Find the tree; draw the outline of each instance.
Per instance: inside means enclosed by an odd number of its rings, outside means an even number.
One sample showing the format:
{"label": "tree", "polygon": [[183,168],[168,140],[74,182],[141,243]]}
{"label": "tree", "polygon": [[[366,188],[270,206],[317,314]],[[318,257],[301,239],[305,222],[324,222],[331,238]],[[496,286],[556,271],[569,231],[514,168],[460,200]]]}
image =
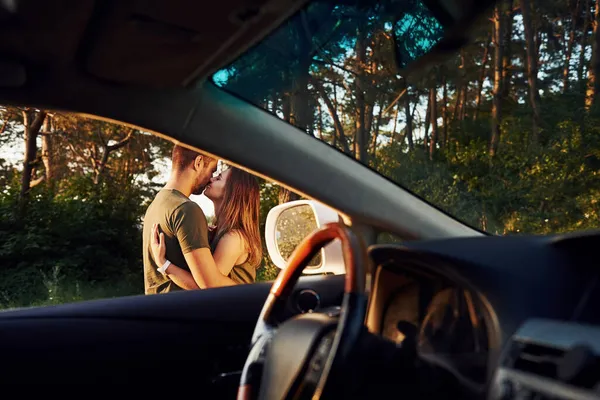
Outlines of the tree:
{"label": "tree", "polygon": [[20,198],[21,212],[25,212],[26,203],[31,189],[41,183],[45,177],[44,175],[38,178],[34,177],[39,161],[37,157],[37,139],[43,124],[46,119],[47,112],[27,108],[22,110],[24,133],[24,144],[25,146],[23,164],[23,169],[21,183]]}
{"label": "tree", "polygon": [[598,91],[600,84],[598,77],[600,73],[600,1],[596,1],[595,4],[592,26],[592,32],[593,30],[592,39],[593,39],[591,64],[588,72],[588,76],[586,96],[585,104],[587,111],[596,103]]}
{"label": "tree", "polygon": [[438,138],[437,113],[437,100],[436,95],[437,91],[435,86],[432,86],[429,91],[429,105],[430,111],[431,131],[431,135],[429,143],[429,156],[430,160],[434,160],[433,159],[434,152],[437,144]]}
{"label": "tree", "polygon": [[[525,0],[499,3],[488,20],[484,18],[471,31],[474,41],[435,66],[412,70],[408,76],[395,62],[408,63],[426,52],[427,46],[437,41],[440,28],[419,2],[340,3],[325,12],[317,6],[309,6],[300,16],[312,35],[307,96],[313,117],[305,131],[318,133],[319,138],[453,214],[473,224],[495,232],[542,231],[550,228],[538,222],[540,217],[554,212],[548,205],[551,200],[563,211],[546,219],[556,221],[555,229],[570,229],[576,222],[575,214],[597,215],[590,208],[599,185],[593,172],[600,154],[596,131],[599,115],[590,106],[584,120],[582,110],[588,87],[587,101],[596,94],[594,75],[596,36],[596,2],[589,0],[551,0],[544,2]],[[260,85],[270,96],[269,104],[283,104],[287,102],[284,88],[292,84],[293,74],[275,73],[294,70],[298,59],[273,56],[273,39],[268,46],[258,48],[232,66],[231,88],[254,95]],[[275,34],[279,48],[296,49],[291,26]],[[583,195],[587,200],[567,201],[556,197],[566,190]],[[271,81],[258,70],[267,65]],[[266,85],[280,75],[286,78],[274,85]],[[287,116],[287,104],[279,115]]]}
{"label": "tree", "polygon": [[493,95],[492,118],[492,123],[491,136],[489,148],[489,154],[493,158],[496,154],[500,137],[500,126],[502,118],[502,111],[503,75],[503,59],[504,47],[503,24],[504,19],[500,3],[495,7],[493,19],[494,38],[493,40],[495,49],[494,58],[494,74]]}
{"label": "tree", "polygon": [[529,96],[529,100],[532,111],[532,142],[537,144],[539,140],[540,113],[539,108],[539,95],[537,82],[538,71],[537,64],[538,62],[537,49],[534,42],[534,29],[532,25],[531,14],[531,7],[530,0],[521,0],[521,6],[526,43],[527,59],[527,75]]}
{"label": "tree", "polygon": [[116,151],[127,145],[130,141],[134,132],[132,128],[125,129],[124,137],[118,139],[119,140],[112,144],[104,138],[104,135],[99,126],[98,131],[98,136],[102,144],[101,156],[99,162],[96,148],[94,146],[94,153],[91,159],[94,170],[94,184],[98,184],[104,171],[105,171],[111,153]]}
{"label": "tree", "polygon": [[582,5],[586,0],[575,0],[573,5],[573,1],[570,1],[572,9],[572,12],[570,16],[569,27],[569,33],[568,42],[565,51],[565,57],[563,70],[563,74],[562,87],[563,94],[569,90],[570,78],[571,60],[577,32],[577,24],[579,21],[581,13]]}

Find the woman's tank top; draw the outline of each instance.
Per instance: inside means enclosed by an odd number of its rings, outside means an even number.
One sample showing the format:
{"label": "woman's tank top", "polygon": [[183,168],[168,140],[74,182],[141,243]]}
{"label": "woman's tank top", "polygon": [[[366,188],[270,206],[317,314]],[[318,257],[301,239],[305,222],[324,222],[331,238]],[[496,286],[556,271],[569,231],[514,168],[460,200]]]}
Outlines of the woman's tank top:
{"label": "woman's tank top", "polygon": [[[228,276],[231,279],[235,282],[239,284],[245,284],[254,283],[256,278],[256,268],[249,263],[247,260],[242,263],[234,266]],[[213,255],[217,247],[218,243],[221,238],[226,232],[224,232],[219,235],[217,235],[212,239],[211,244],[211,251]]]}

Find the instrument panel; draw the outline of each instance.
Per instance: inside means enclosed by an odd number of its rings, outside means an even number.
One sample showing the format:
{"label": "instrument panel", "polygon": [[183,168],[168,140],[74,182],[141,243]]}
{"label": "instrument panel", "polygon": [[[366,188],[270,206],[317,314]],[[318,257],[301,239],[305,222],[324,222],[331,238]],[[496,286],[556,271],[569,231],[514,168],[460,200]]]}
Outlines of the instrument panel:
{"label": "instrument panel", "polygon": [[597,248],[600,243],[600,232],[581,233],[543,236],[493,236],[422,241],[391,245],[375,245],[368,248],[373,265],[370,276],[372,293],[367,314],[367,326],[369,330],[397,343],[414,345],[420,357],[426,361],[434,361],[468,387],[470,393],[487,393],[488,383],[493,382],[490,398],[544,397],[549,393],[558,398],[598,398],[600,357],[597,348],[599,318],[596,305],[600,299],[600,273],[597,262]]}
{"label": "instrument panel", "polygon": [[415,261],[403,263],[393,262],[377,267],[374,287],[377,293],[370,307],[367,320],[369,329],[399,344],[410,344],[415,346],[422,357],[434,358],[446,364],[450,364],[466,378],[475,382],[482,383],[486,380],[489,355],[489,335],[486,318],[486,311],[477,293],[462,283],[454,280],[442,271],[436,271],[431,264],[426,265]]}

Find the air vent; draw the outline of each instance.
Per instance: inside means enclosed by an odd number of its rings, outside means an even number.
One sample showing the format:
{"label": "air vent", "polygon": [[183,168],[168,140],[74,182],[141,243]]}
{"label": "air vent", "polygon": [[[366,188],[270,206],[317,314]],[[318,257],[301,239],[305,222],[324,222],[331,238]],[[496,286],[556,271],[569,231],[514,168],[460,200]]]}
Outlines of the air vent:
{"label": "air vent", "polygon": [[513,365],[514,369],[545,377],[552,379],[558,379],[558,366],[565,353],[564,350],[536,344],[524,344],[521,349],[516,358]]}
{"label": "air vent", "polygon": [[600,383],[600,357],[595,355],[589,347],[582,345],[577,345],[567,350],[560,349],[544,345],[536,344],[521,344],[520,350],[516,355],[513,365],[514,369],[536,375],[570,384],[581,388],[592,389]]}

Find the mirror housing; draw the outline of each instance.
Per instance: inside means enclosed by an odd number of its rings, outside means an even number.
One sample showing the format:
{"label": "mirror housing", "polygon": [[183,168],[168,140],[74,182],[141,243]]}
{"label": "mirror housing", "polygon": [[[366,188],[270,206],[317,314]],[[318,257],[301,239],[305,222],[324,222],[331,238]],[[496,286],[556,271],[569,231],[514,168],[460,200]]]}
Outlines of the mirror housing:
{"label": "mirror housing", "polygon": [[[278,205],[270,210],[267,216],[265,226],[265,240],[268,253],[272,261],[278,268],[283,269],[287,268],[287,258],[293,249],[310,232],[332,222],[338,222],[340,218],[337,212],[321,203],[311,200],[297,200]],[[326,273],[337,274],[345,274],[345,269],[341,244],[338,239],[321,249],[320,255],[316,256],[304,270],[304,274],[322,274]],[[302,218],[306,223],[304,227],[300,227],[301,237],[293,238],[288,238],[287,249],[281,249],[283,241],[281,236],[286,226],[292,225],[297,226],[297,221],[291,218]]]}
{"label": "mirror housing", "polygon": [[[400,2],[400,9],[392,9],[395,19],[390,23],[396,65],[399,73],[404,76],[415,73],[420,74],[446,61],[447,58],[452,56],[473,39],[473,29],[477,27],[478,21],[485,20],[486,15],[499,0],[419,0],[415,2]],[[421,35],[415,43],[414,39],[415,35]]]}

